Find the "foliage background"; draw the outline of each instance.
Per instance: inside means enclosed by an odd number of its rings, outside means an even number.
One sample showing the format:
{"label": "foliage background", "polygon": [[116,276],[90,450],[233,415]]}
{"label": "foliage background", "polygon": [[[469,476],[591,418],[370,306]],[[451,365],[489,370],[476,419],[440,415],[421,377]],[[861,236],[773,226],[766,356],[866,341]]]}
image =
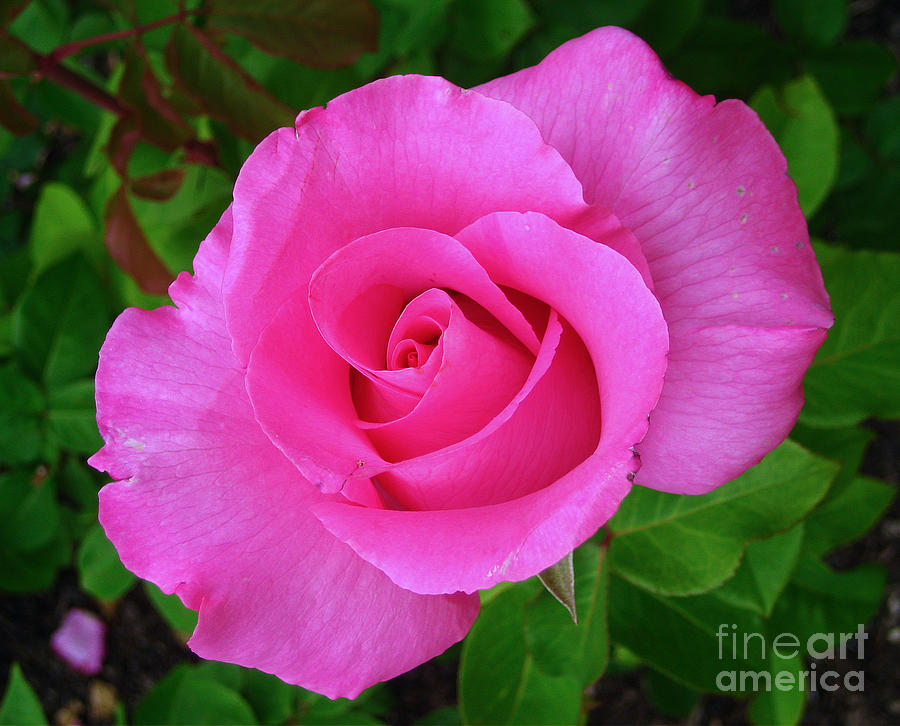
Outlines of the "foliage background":
{"label": "foliage background", "polygon": [[[900,9],[888,0],[372,0],[265,2],[279,22],[253,26],[230,0],[30,0],[0,0],[0,424],[0,693],[0,722],[115,723],[418,723],[711,721],[769,723],[890,723],[900,719],[896,649],[900,640],[900,514],[894,504],[900,410],[900,256],[900,97],[896,94]],[[247,669],[196,661],[182,645],[195,620],[178,602],[125,572],[96,521],[96,491],[105,481],[83,461],[101,445],[94,422],[92,378],[98,349],[111,320],[125,306],[156,307],[174,273],[189,268],[196,248],[228,203],[234,176],[255,142],[296,113],[384,74],[436,73],[467,87],[536,62],[560,43],[604,24],[624,25],[648,40],[675,75],[699,91],[750,102],[784,148],[818,251],[839,321],[806,379],[807,405],[790,443],[720,494],[685,502],[636,491],[613,524],[576,554],[581,627],[566,623],[563,611],[533,582],[490,591],[480,620],[464,646],[356,700],[331,702]],[[822,694],[780,693],[743,701],[712,694],[717,663],[705,647],[721,621],[769,633],[855,630],[856,623],[871,622],[865,693]],[[108,625],[106,661],[95,679],[72,672],[49,651],[49,636],[73,605],[99,613]],[[701,571],[651,553],[651,539],[710,564]],[[734,520],[734,498],[762,517]],[[763,669],[803,668],[794,662],[758,664]],[[718,550],[709,543],[728,532]]]}

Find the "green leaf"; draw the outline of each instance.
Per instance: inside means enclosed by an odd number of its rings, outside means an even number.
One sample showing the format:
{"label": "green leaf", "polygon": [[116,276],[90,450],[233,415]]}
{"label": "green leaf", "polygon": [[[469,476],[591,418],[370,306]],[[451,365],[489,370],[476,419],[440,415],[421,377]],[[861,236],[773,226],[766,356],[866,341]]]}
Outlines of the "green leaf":
{"label": "green leaf", "polygon": [[217,682],[236,692],[240,692],[244,685],[244,679],[245,669],[235,664],[216,661],[204,661],[196,666],[193,672],[197,675]]}
{"label": "green leaf", "polygon": [[135,581],[135,576],[123,566],[113,545],[107,538],[101,526],[97,523],[90,530],[81,543],[76,562],[79,576],[79,583],[82,589],[101,600],[113,600],[125,593]]}
{"label": "green leaf", "polygon": [[181,24],[173,33],[166,51],[167,67],[179,85],[210,115],[225,122],[234,133],[257,143],[276,128],[292,125],[296,113],[266,91],[199,31],[191,31]]}
{"label": "green leaf", "polygon": [[6,691],[0,704],[0,726],[46,726],[47,722],[43,709],[36,695],[26,680],[18,663],[13,663],[10,670]]}
{"label": "green leaf", "polygon": [[807,555],[801,558],[789,584],[776,604],[771,620],[771,631],[793,633],[803,642],[818,633],[834,634],[856,632],[859,626],[871,619],[876,613],[884,591],[885,573],[881,566],[872,564],[862,566],[850,571],[836,572],[812,556]]}
{"label": "green leaf", "polygon": [[575,590],[573,560],[573,556],[571,552],[554,565],[539,573],[539,578],[546,588],[568,611],[573,621],[577,624],[577,612],[575,598]]}
{"label": "green leaf", "polygon": [[417,52],[436,48],[444,39],[446,33],[448,13],[452,0],[436,0],[425,4],[417,0],[377,0],[376,5],[380,16],[379,29],[379,53],[386,51],[392,56],[410,56]]}
{"label": "green leaf", "polygon": [[50,182],[42,186],[36,205],[29,237],[29,245],[32,262],[32,275],[35,276],[79,250],[84,251],[95,264],[101,264],[103,254],[96,222],[81,197],[67,185],[56,182]]}
{"label": "green leaf", "polygon": [[849,250],[820,244],[816,248],[835,315],[835,324],[819,351],[805,379],[806,403],[800,419],[805,424],[824,427],[852,425],[870,416],[885,418],[900,418],[900,327],[896,324],[900,316],[900,254]]}
{"label": "green leaf", "polygon": [[770,615],[776,601],[786,585],[797,562],[804,539],[804,525],[801,523],[783,533],[749,544],[746,550],[740,566],[734,576],[715,591],[720,598],[737,606],[750,609],[764,616]]}
{"label": "green leaf", "polygon": [[311,710],[305,723],[314,724],[318,726],[383,726],[383,722],[375,716],[366,712],[349,710],[338,714],[330,713],[320,716],[317,710]]}
{"label": "green leaf", "polygon": [[768,84],[780,85],[792,79],[795,50],[786,43],[776,38],[757,23],[741,22],[707,15],[701,19],[690,37],[690,42],[682,46],[677,53],[666,59],[666,65],[675,77],[683,81],[699,93],[713,93],[718,97],[748,98],[762,86]]}
{"label": "green leaf", "polygon": [[772,674],[772,688],[760,691],[751,701],[748,711],[752,723],[758,726],[781,725],[792,725],[798,723],[803,713],[806,697],[806,690],[800,686],[802,682],[800,674],[804,665],[799,655],[784,660],[772,651],[769,655],[769,670]]}
{"label": "green leaf", "polygon": [[163,295],[174,278],[152,248],[132,208],[124,184],[108,201],[104,216],[105,225],[104,242],[112,258],[123,272],[133,279],[143,291],[152,294]]}
{"label": "green leaf", "polygon": [[[537,17],[537,22],[514,51],[512,58],[512,69],[538,64],[547,54],[566,42],[603,26],[613,25],[628,28],[647,40],[655,50],[665,52],[679,44],[699,19],[704,0],[604,0],[600,3],[595,0],[527,0]],[[501,72],[510,70],[504,67]]]}
{"label": "green leaf", "polygon": [[42,591],[52,586],[56,580],[59,569],[69,563],[70,556],[69,545],[65,540],[58,538],[38,549],[26,552],[16,551],[0,546],[0,590],[22,593]]}
{"label": "green leaf", "polygon": [[538,724],[575,723],[578,719],[582,687],[578,681],[569,676],[549,676],[540,669],[526,647],[524,635],[525,603],[541,591],[535,579],[505,589],[485,605],[464,643],[459,673],[459,702],[464,724]]}
{"label": "green leaf", "polygon": [[0,39],[0,78],[5,78],[26,75],[36,68],[35,57],[27,46],[17,39],[1,34]]}
{"label": "green leaf", "polygon": [[661,593],[683,595],[707,591],[719,585],[735,573],[746,545],[751,541],[771,536],[796,524],[824,495],[837,468],[835,464],[816,457],[792,442],[786,442],[742,476],[708,494],[697,496],[674,495],[635,486],[609,525],[615,535],[609,548],[610,568],[634,583]]}
{"label": "green leaf", "polygon": [[885,250],[893,252],[897,250],[897,230],[900,226],[900,205],[895,203],[900,196],[900,165],[878,163],[869,160],[870,170],[859,183],[838,193],[833,193],[828,202],[820,211],[816,221],[821,224],[820,228],[852,247]]}
{"label": "green leaf", "polygon": [[31,0],[0,0],[0,26],[7,27],[18,15]]}
{"label": "green leaf", "polygon": [[837,41],[843,33],[847,22],[848,11],[847,0],[774,0],[773,7],[775,20],[786,35],[814,47],[824,47]]}
{"label": "green leaf", "polygon": [[8,251],[0,260],[0,310],[11,307],[15,303],[27,286],[31,264],[28,247],[23,244],[16,249]]}
{"label": "green leaf", "polygon": [[589,541],[574,552],[575,592],[575,603],[581,616],[581,623],[575,624],[559,606],[553,596],[544,591],[525,605],[525,635],[528,649],[541,670],[552,676],[570,675],[584,687],[591,685],[604,673],[608,659],[608,642],[606,608],[607,572],[603,550]]}
{"label": "green leaf", "polygon": [[677,49],[688,36],[702,16],[706,0],[650,0],[645,11],[630,28],[653,47],[656,52],[664,56]]}
{"label": "green leaf", "polygon": [[45,78],[30,88],[28,99],[28,110],[39,118],[52,120],[68,128],[75,127],[89,136],[96,127],[104,111],[83,96],[66,87]]}
{"label": "green leaf", "polygon": [[10,362],[0,368],[0,460],[8,464],[18,464],[31,462],[39,457],[43,439],[42,427],[40,417],[44,407],[44,397],[38,386],[24,374],[15,362]]}
{"label": "green leaf", "polygon": [[4,80],[0,80],[0,125],[14,134],[19,136],[29,134],[38,128],[41,121],[22,106],[9,84]]}
{"label": "green leaf", "polygon": [[865,180],[872,171],[873,165],[873,160],[857,139],[856,134],[845,125],[841,126],[839,173],[833,191],[838,192],[856,187]]}
{"label": "green leaf", "polygon": [[160,201],[165,201],[171,198],[178,190],[184,178],[184,170],[180,168],[169,168],[132,180],[131,189],[134,194],[149,199]]}
{"label": "green leaf", "polygon": [[13,511],[6,517],[2,540],[8,546],[20,552],[28,552],[40,549],[53,541],[60,527],[60,507],[57,501],[55,483],[49,478],[34,484],[23,473],[4,475],[3,484],[20,499]]}
{"label": "green leaf", "polygon": [[298,700],[296,719],[299,723],[322,724],[333,724],[337,726],[344,723],[365,725],[382,723],[372,713],[390,710],[383,705],[383,699],[386,694],[383,684],[377,684],[365,690],[354,700],[340,698],[333,700],[319,694],[301,689],[296,689]]}
{"label": "green leaf", "polygon": [[0,589],[17,592],[41,591],[53,584],[58,569],[69,562],[72,551],[65,527],[61,527],[60,508],[56,500],[54,483],[49,479],[32,484],[33,474],[28,471],[15,471],[0,474],[0,521],[7,523],[0,530]]}
{"label": "green leaf", "polygon": [[49,389],[48,394],[48,402],[47,427],[48,433],[61,448],[77,453],[92,454],[102,446],[102,440],[97,427],[94,397],[94,384],[92,379],[85,379]]}
{"label": "green leaf", "polygon": [[777,93],[770,87],[761,88],[751,100],[751,106],[759,115],[778,142],[788,161],[789,172],[797,186],[800,205],[807,217],[811,217],[827,196],[836,178],[839,153],[839,133],[833,112],[812,76],[805,76],[786,85]]}
{"label": "green leaf", "polygon": [[194,135],[192,128],[164,95],[159,81],[150,65],[143,57],[133,50],[129,50],[126,54],[123,64],[124,69],[119,82],[118,92],[121,99],[133,112],[133,117],[142,137],[155,146],[166,151],[172,151],[178,148]]}
{"label": "green leaf", "polygon": [[829,550],[858,538],[873,524],[892,497],[893,488],[875,480],[864,480],[857,483],[857,473],[866,451],[875,434],[870,430],[859,427],[837,428],[814,428],[797,423],[791,434],[792,438],[813,451],[841,462],[841,467],[826,495],[811,512],[805,521],[804,549],[811,554],[823,554]]}
{"label": "green leaf", "polygon": [[868,116],[866,124],[866,134],[877,152],[882,158],[900,162],[900,96],[881,101]]}
{"label": "green leaf", "polygon": [[184,606],[177,594],[165,594],[155,585],[145,581],[143,585],[146,593],[156,609],[167,623],[177,632],[183,634],[191,634],[197,625],[198,613]]}
{"label": "green leaf", "polygon": [[372,4],[366,0],[261,0],[252,4],[239,0],[210,0],[206,6],[209,12],[207,27],[245,37],[266,52],[287,57],[301,64],[318,68],[333,68],[350,64],[362,54],[376,49],[378,16]]}
{"label": "green leaf", "polygon": [[246,669],[243,674],[244,682],[242,693],[257,715],[260,724],[272,725],[285,723],[291,717],[298,689],[282,681],[275,676],[253,669]]}
{"label": "green leaf", "polygon": [[[112,18],[106,12],[80,12],[70,25],[68,41],[72,42],[89,39],[119,30]],[[104,46],[99,43],[91,47]]]}
{"label": "green leaf", "polygon": [[538,16],[543,26],[561,26],[572,31],[572,37],[586,33],[595,28],[607,25],[617,25],[629,28],[646,9],[651,0],[609,0],[600,4],[593,0],[573,0],[563,3],[556,0],[531,0],[531,4]]}
{"label": "green leaf", "polygon": [[228,725],[255,724],[256,720],[252,710],[245,700],[233,690],[199,673],[197,669],[187,665],[181,665],[174,668],[144,697],[135,710],[134,719],[135,726],[162,724],[178,726],[217,724]]}
{"label": "green leaf", "polygon": [[670,717],[684,719],[691,715],[699,699],[699,692],[680,683],[651,668],[647,668],[644,672],[643,683],[645,691],[651,702],[659,711]]}
{"label": "green leaf", "polygon": [[475,62],[485,62],[505,57],[535,24],[535,18],[527,3],[522,0],[493,0],[487,3],[480,0],[457,0],[453,7],[453,20],[450,34],[449,47],[462,56]]}
{"label": "green leaf", "polygon": [[896,495],[896,488],[888,483],[865,476],[859,476],[852,478],[849,484],[833,497],[829,495],[810,515],[806,522],[806,537],[804,547],[810,553],[821,555],[837,547],[849,544],[864,535],[881,517]]}
{"label": "green leaf", "polygon": [[826,498],[831,496],[842,481],[848,482],[855,476],[861,464],[867,448],[874,437],[874,433],[868,429],[856,426],[841,428],[819,428],[797,423],[791,433],[790,438],[815,453],[827,458],[841,462],[842,466]]}
{"label": "green leaf", "polygon": [[69,15],[67,4],[62,0],[31,0],[22,10],[9,26],[9,32],[13,35],[24,41],[32,48],[41,53],[48,53],[63,42]]}
{"label": "green leaf", "polygon": [[430,712],[414,722],[413,726],[462,726],[462,721],[461,716],[457,708],[449,707],[441,707]]}
{"label": "green leaf", "polygon": [[79,255],[60,263],[45,271],[23,295],[17,308],[14,324],[14,340],[20,360],[30,372],[49,386],[63,384],[93,374],[97,364],[97,355],[108,326],[108,314],[100,294],[102,285],[96,274]]}
{"label": "green leaf", "polygon": [[96,518],[98,503],[98,474],[91,469],[89,469],[78,459],[67,457],[57,478],[61,493],[63,493],[80,506],[82,512],[89,514],[92,520]]}
{"label": "green leaf", "polygon": [[[202,7],[202,3],[197,0],[192,0],[180,6],[176,0],[129,0],[127,8],[133,9],[134,19],[137,25],[146,25],[173,15],[186,6],[188,8]],[[142,40],[148,49],[161,52],[171,30],[171,25],[167,25],[152,31],[142,34]]]}
{"label": "green leaf", "polygon": [[193,166],[187,168],[184,181],[175,196],[163,203],[133,198],[129,199],[138,222],[154,251],[170,270],[190,270],[200,241],[209,233],[231,201],[233,181],[221,171]]}
{"label": "green leaf", "polygon": [[[611,574],[609,596],[609,620],[611,640],[631,651],[642,660],[672,679],[694,690],[712,692],[718,690],[717,679],[721,672],[733,670],[762,670],[766,665],[753,647],[745,654],[741,648],[732,649],[733,633],[757,633],[762,631],[764,621],[757,614],[738,608],[718,598],[715,592],[691,597],[667,597],[634,585],[621,577]],[[738,634],[736,643],[740,646],[742,637]]]}
{"label": "green leaf", "polygon": [[806,67],[815,77],[836,113],[840,115],[857,115],[866,111],[879,97],[888,81],[897,70],[897,60],[885,44],[867,40],[844,41],[828,50],[806,59]]}

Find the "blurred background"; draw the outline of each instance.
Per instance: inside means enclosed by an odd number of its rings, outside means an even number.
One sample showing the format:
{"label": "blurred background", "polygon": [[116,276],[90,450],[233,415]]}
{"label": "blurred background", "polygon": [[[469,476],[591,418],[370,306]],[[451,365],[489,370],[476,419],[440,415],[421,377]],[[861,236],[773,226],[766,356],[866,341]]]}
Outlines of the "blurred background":
{"label": "blurred background", "polygon": [[[267,5],[276,21],[260,26],[216,15],[215,8],[241,5],[223,0],[0,0],[0,529],[0,723],[459,723],[457,676],[460,647],[350,702],[332,702],[254,671],[199,661],[184,647],[197,616],[123,568],[97,521],[97,491],[106,480],[84,462],[101,444],[94,419],[93,380],[98,350],[111,321],[125,307],[166,305],[165,288],[179,270],[189,270],[198,245],[227,206],[236,173],[255,144],[276,126],[290,125],[296,113],[381,76],[399,73],[438,74],[466,88],[535,63],[559,44],[601,25],[622,25],[649,41],[673,74],[699,92],[743,99],[756,109],[786,152],[835,303],[873,331],[867,344],[884,352],[878,363],[809,374],[807,411],[792,438],[870,479],[850,540],[836,543],[825,559],[838,573],[880,562],[888,583],[872,597],[865,692],[815,693],[786,723],[900,723],[900,509],[891,502],[899,477],[896,256],[900,223],[900,5],[894,0],[522,0],[272,0]],[[615,637],[608,673],[586,692],[582,712],[588,723],[759,723],[745,701],[698,693],[662,677]],[[814,433],[817,425],[836,433],[830,438]]]}

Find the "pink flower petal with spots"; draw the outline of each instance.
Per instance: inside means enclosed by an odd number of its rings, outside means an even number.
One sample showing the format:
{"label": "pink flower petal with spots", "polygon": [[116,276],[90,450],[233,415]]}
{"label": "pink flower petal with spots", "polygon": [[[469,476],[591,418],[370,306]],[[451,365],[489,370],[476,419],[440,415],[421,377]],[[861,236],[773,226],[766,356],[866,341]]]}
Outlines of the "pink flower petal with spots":
{"label": "pink flower petal with spots", "polygon": [[[670,331],[673,351],[665,386],[645,441],[638,447],[643,461],[636,482],[665,491],[703,493],[729,480],[753,464],[787,435],[803,403],[800,380],[832,321],[828,300],[783,155],[755,113],[739,101],[714,102],[670,77],[650,47],[626,30],[602,28],[563,45],[537,66],[485,84],[478,91],[508,101],[535,121],[546,139],[569,162],[584,187],[586,201],[608,207],[639,241]],[[752,337],[754,352],[743,343]]]}

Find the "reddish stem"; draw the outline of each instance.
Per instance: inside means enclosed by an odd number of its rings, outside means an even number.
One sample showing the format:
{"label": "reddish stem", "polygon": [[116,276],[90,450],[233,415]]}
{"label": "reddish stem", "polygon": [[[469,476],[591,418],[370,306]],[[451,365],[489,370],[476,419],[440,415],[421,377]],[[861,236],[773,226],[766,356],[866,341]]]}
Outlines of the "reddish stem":
{"label": "reddish stem", "polygon": [[35,54],[39,72],[42,76],[76,92],[99,107],[123,117],[129,111],[116,98],[84,77],[59,64],[50,56]]}
{"label": "reddish stem", "polygon": [[[142,34],[148,30],[188,17],[192,11],[182,10],[177,14],[147,25],[118,33],[110,34],[59,47],[47,55],[33,53],[39,75],[77,93],[97,106],[121,117],[127,116],[132,111],[112,95],[83,76],[71,70],[60,63],[61,59],[88,45],[116,38]],[[210,166],[219,166],[218,154],[214,144],[194,138],[187,141],[183,146],[188,163],[198,163]]]}
{"label": "reddish stem", "polygon": [[65,44],[55,48],[48,57],[57,63],[87,47],[111,41],[142,34],[175,22],[181,22],[193,14],[198,14],[199,10],[190,11],[182,10],[177,13],[145,25],[105,34]]}

